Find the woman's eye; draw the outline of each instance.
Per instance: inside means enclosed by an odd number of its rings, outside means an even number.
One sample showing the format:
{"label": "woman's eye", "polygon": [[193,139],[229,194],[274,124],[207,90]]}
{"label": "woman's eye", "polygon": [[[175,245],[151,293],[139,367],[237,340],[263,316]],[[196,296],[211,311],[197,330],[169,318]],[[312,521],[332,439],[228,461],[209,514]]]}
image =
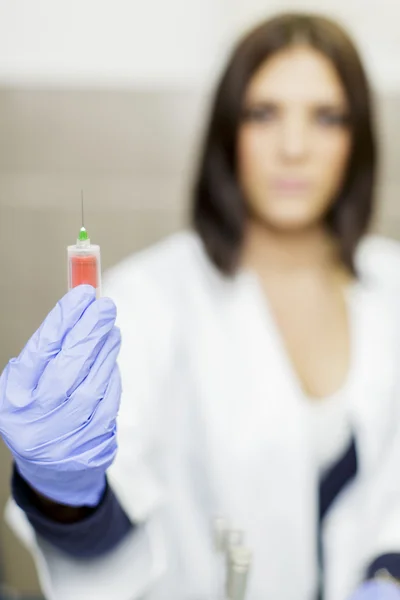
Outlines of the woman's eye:
{"label": "woman's eye", "polygon": [[277,116],[277,109],[272,106],[264,105],[262,106],[256,106],[245,108],[243,112],[243,116],[245,121],[250,122],[259,122],[261,123],[270,121]]}
{"label": "woman's eye", "polygon": [[333,127],[338,126],[342,127],[348,125],[348,115],[342,112],[330,109],[322,109],[317,111],[315,116],[317,123],[326,126],[331,126]]}

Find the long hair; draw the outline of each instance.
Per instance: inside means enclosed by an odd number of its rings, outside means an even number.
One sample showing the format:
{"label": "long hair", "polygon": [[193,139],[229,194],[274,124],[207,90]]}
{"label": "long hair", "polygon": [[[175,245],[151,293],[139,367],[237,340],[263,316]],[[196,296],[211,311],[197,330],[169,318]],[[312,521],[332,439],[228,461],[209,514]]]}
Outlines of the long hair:
{"label": "long hair", "polygon": [[236,152],[238,131],[242,118],[244,96],[251,78],[262,64],[276,53],[298,43],[306,44],[322,53],[334,66],[345,91],[349,105],[349,125],[352,135],[352,150],[342,187],[326,217],[326,223],[338,242],[343,263],[354,273],[354,255],[358,242],[369,226],[373,209],[377,152],[369,84],[359,55],[352,41],[343,29],[334,22],[321,16],[304,14],[284,14],[264,22],[245,36],[234,49],[216,90],[194,189],[192,212],[192,224],[202,239],[210,259],[221,272],[228,275],[234,273],[238,265],[243,245],[246,223],[246,203],[239,186],[236,170]]}

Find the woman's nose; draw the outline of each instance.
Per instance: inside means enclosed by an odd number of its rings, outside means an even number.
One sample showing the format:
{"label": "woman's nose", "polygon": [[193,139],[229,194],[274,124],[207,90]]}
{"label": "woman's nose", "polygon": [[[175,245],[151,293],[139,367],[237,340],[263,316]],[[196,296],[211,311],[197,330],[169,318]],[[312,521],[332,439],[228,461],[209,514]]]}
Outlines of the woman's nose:
{"label": "woman's nose", "polygon": [[298,161],[302,160],[307,156],[309,145],[309,137],[307,125],[303,120],[297,119],[291,119],[287,118],[282,124],[280,136],[280,152],[283,159],[290,161]]}

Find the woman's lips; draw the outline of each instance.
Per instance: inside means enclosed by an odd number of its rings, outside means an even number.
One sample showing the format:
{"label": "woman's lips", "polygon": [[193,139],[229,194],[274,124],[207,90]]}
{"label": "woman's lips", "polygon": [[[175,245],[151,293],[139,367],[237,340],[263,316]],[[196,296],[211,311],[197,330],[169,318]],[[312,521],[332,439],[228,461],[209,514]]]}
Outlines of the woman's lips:
{"label": "woman's lips", "polygon": [[299,193],[307,191],[310,189],[310,182],[307,180],[296,178],[279,178],[274,181],[272,186],[274,191],[282,193]]}

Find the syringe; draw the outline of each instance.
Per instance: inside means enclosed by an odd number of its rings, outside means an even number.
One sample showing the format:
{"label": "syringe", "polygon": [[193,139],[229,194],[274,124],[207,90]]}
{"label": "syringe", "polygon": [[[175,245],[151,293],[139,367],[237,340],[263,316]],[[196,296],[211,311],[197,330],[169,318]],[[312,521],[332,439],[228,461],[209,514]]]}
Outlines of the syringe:
{"label": "syringe", "polygon": [[227,600],[245,600],[249,572],[252,560],[252,554],[250,550],[243,546],[237,545],[230,548],[228,552],[228,564],[227,579],[226,594]]}
{"label": "syringe", "polygon": [[97,298],[101,293],[101,269],[100,246],[91,244],[88,234],[84,225],[83,200],[83,193],[82,195],[82,226],[79,233],[77,241],[75,245],[68,246],[67,250],[68,258],[68,289],[71,289],[79,285],[86,284],[93,286],[96,290]]}
{"label": "syringe", "polygon": [[251,553],[243,547],[244,541],[244,531],[231,526],[227,519],[220,517],[213,518],[213,530],[214,548],[216,552],[217,564],[217,600],[245,600],[248,571],[250,567],[251,557]]}

